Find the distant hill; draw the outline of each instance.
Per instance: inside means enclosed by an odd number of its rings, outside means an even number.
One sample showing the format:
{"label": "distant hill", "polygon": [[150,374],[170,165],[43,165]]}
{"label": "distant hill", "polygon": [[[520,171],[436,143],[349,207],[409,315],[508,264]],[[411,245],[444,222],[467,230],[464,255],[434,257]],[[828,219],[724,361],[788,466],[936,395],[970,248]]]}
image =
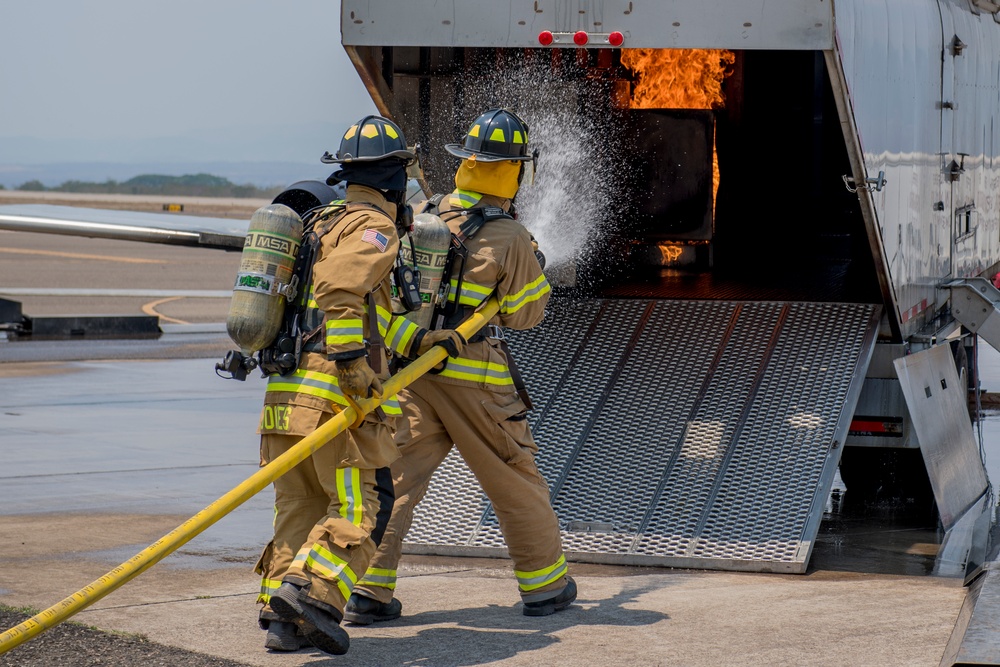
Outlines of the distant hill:
{"label": "distant hill", "polygon": [[242,198],[272,198],[282,190],[282,186],[263,188],[252,185],[237,185],[226,178],[205,173],[176,176],[157,174],[145,174],[134,177],[122,182],[110,179],[100,183],[75,180],[68,180],[57,186],[48,187],[38,179],[19,184],[14,189],[24,191],[34,191],[101,194],[155,195]]}
{"label": "distant hill", "polygon": [[275,187],[283,187],[300,180],[315,179],[325,179],[333,169],[329,166],[321,164],[318,159],[312,163],[271,161],[265,162],[158,162],[139,163],[109,162],[72,162],[45,164],[3,163],[4,154],[0,149],[0,185],[11,190],[31,181],[38,181],[48,188],[55,188],[68,181],[99,183],[113,180],[121,183],[143,174],[160,174],[176,176],[195,174],[210,174],[222,177],[237,185],[250,184],[265,190]]}

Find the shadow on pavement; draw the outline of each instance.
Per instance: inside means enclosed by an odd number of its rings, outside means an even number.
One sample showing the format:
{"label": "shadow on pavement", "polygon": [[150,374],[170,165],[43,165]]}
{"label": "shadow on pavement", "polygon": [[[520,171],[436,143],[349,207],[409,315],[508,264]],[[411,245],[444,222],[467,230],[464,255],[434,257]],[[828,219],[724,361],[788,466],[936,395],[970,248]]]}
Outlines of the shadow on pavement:
{"label": "shadow on pavement", "polygon": [[[546,617],[527,617],[522,615],[519,605],[511,607],[494,605],[405,615],[396,621],[364,627],[349,624],[345,626],[351,636],[351,648],[347,655],[334,658],[312,649],[317,661],[302,663],[319,667],[330,665],[424,665],[438,667],[458,667],[493,663],[554,646],[562,641],[558,633],[572,627],[591,626],[598,633],[601,627],[628,627],[649,626],[670,618],[667,613],[626,607],[653,590],[654,586],[631,586],[625,580],[625,590],[608,599],[590,600],[584,597],[565,610]],[[416,634],[404,637],[375,636],[384,628],[398,631],[403,628],[416,628]],[[596,656],[580,655],[581,666],[590,663]],[[429,627],[450,624],[458,627]]]}

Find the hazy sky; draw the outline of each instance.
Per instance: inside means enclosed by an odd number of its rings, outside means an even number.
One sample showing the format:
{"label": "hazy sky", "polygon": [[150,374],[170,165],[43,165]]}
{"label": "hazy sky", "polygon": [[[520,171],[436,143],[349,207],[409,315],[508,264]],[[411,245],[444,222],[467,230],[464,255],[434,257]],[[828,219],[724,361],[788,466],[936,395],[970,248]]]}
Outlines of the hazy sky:
{"label": "hazy sky", "polygon": [[375,109],[340,43],[340,0],[171,0],[167,2],[137,2],[133,0],[0,0],[0,165],[90,161],[277,161],[317,162],[324,150],[336,150],[341,128]]}

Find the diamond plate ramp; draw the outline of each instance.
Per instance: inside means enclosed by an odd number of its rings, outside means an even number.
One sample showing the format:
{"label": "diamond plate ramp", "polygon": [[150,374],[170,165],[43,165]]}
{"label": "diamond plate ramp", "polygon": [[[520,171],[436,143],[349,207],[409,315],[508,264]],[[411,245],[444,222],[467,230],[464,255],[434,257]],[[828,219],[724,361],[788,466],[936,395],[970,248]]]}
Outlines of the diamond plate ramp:
{"label": "diamond plate ramp", "polygon": [[[552,299],[543,325],[528,332],[507,332],[536,408],[528,416],[540,449],[536,464],[549,483],[567,555],[579,561],[776,572],[804,572],[875,340],[880,308],[867,304],[660,300]],[[405,547],[411,553],[490,556],[504,554],[504,542],[490,504],[455,449],[439,470],[417,511]]]}

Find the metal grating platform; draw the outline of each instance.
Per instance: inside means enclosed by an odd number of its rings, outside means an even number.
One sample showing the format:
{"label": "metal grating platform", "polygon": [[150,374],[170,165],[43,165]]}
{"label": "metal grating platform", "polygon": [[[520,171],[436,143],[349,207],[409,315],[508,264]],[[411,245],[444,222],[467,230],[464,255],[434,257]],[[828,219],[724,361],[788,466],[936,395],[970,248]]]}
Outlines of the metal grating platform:
{"label": "metal grating platform", "polygon": [[[543,325],[529,332],[508,332],[536,408],[529,415],[540,450],[536,463],[550,485],[568,556],[579,561],[754,571],[804,572],[876,336],[880,307],[864,304],[661,300],[553,299]],[[505,545],[487,499],[454,449],[437,473],[417,512],[406,545],[407,552],[449,555],[500,555]]]}

